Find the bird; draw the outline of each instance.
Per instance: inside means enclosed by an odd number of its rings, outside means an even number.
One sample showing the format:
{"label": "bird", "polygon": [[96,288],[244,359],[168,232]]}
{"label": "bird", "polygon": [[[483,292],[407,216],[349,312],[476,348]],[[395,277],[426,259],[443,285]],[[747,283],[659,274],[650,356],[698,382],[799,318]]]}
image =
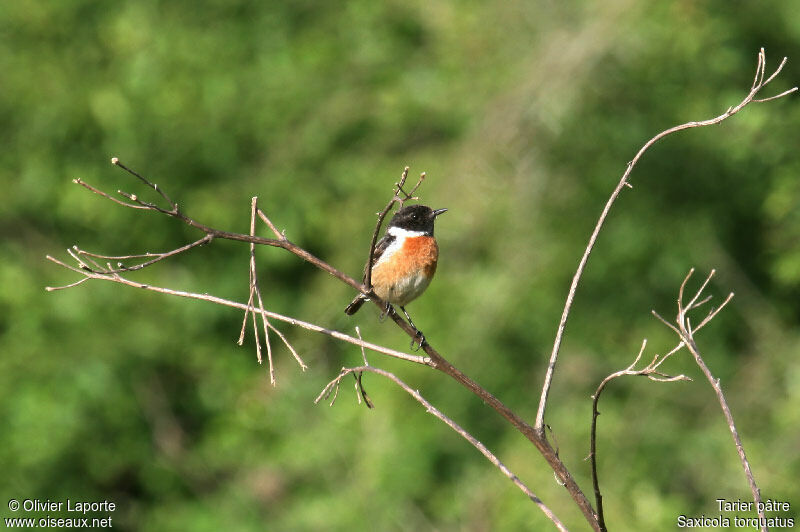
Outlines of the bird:
{"label": "bird", "polygon": [[[443,208],[434,210],[424,205],[411,205],[403,207],[396,212],[388,224],[386,233],[376,244],[372,259],[371,270],[371,288],[375,295],[386,303],[385,316],[390,311],[391,305],[398,305],[418,335],[420,347],[425,341],[424,336],[414,324],[405,308],[407,304],[419,297],[429,285],[437,267],[439,250],[434,234],[434,220],[449,209]],[[344,310],[347,315],[354,315],[369,298],[366,294],[358,294]]]}

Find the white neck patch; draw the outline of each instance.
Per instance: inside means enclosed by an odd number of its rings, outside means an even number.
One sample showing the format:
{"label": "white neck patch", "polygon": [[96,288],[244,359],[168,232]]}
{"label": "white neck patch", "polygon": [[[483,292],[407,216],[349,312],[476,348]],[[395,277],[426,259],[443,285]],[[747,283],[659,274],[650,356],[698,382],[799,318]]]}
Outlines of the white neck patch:
{"label": "white neck patch", "polygon": [[386,260],[395,252],[403,246],[406,238],[426,236],[426,233],[421,231],[413,231],[394,226],[390,226],[387,231],[387,233],[395,238],[384,251],[380,258],[376,263],[376,265],[381,263]]}
{"label": "white neck patch", "polygon": [[422,231],[413,231],[405,229],[396,226],[392,226],[388,228],[387,233],[399,239],[402,239],[408,237],[413,237],[426,236],[426,233]]}

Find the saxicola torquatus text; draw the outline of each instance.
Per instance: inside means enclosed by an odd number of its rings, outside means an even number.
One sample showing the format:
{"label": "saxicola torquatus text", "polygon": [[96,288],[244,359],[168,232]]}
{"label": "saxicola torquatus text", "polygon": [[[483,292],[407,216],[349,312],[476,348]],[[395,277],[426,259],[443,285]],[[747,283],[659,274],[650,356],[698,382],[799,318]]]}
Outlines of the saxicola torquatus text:
{"label": "saxicola torquatus text", "polygon": [[[423,293],[428,286],[436,270],[438,257],[438,246],[434,236],[434,222],[437,216],[447,211],[447,209],[434,210],[424,205],[414,205],[401,208],[392,218],[385,234],[377,243],[374,251],[371,272],[372,291],[388,305],[385,312],[389,312],[391,303],[399,306],[420,339],[420,346],[425,342],[424,337],[414,324],[404,307]],[[351,315],[359,310],[368,297],[360,293],[345,309],[346,314]]]}

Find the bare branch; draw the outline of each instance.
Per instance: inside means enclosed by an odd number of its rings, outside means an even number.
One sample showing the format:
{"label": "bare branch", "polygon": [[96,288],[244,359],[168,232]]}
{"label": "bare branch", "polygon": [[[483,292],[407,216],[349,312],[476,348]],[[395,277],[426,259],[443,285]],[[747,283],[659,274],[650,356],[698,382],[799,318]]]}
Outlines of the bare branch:
{"label": "bare branch", "polygon": [[693,274],[695,270],[692,266],[684,279],[679,288],[678,297],[678,303],[679,309],[682,307],[683,297],[686,285]]}
{"label": "bare branch", "polygon": [[656,372],[652,375],[646,376],[651,380],[658,382],[674,382],[680,380],[691,381],[692,379],[682,374],[681,375],[673,376],[664,375]]}
{"label": "bare branch", "polygon": [[85,277],[73,283],[66,285],[54,287],[46,287],[46,291],[56,291],[75,287],[89,280],[91,278]]}
{"label": "bare branch", "polygon": [[426,173],[422,172],[417,182],[408,193],[403,192],[401,187],[398,187],[398,193],[402,191],[405,195],[405,198],[401,200],[401,206],[406,201],[414,199],[419,199],[413,195],[416,191],[424,181],[426,177]]}
{"label": "bare branch", "polygon": [[270,229],[275,235],[277,239],[283,240],[286,238],[284,234],[278,231],[277,227],[271,221],[260,208],[257,208],[258,215],[262,220]]}
{"label": "bare branch", "polygon": [[[666,360],[686,345],[682,340],[674,348],[668,352],[656,362],[654,358],[653,368],[656,369]],[[655,356],[658,358],[658,355]]]}
{"label": "bare branch", "polygon": [[657,371],[658,367],[669,357],[683,346],[683,342],[662,357],[655,355],[652,361],[646,366],[638,371],[634,369],[644,353],[648,341],[644,339],[638,353],[633,362],[625,369],[612,373],[602,380],[592,397],[593,401],[592,408],[592,419],[590,433],[590,452],[588,457],[591,462],[593,486],[594,490],[597,510],[597,519],[601,530],[607,530],[604,518],[602,496],[599,485],[599,480],[597,469],[596,437],[597,419],[600,414],[598,407],[601,393],[612,380],[625,376],[645,376],[652,380],[660,382],[690,381],[691,379],[684,375],[671,376]]}
{"label": "bare branch", "polygon": [[[249,311],[253,313],[253,321],[254,333],[257,349],[260,353],[260,342],[255,311],[252,307],[255,298],[258,301],[264,334],[264,341],[266,345],[270,379],[270,383],[275,386],[276,382],[271,344],[269,337],[269,322],[267,318],[263,313],[264,307],[258,282],[255,255],[255,244],[251,242],[249,245],[249,252],[250,256],[249,265],[249,295],[248,304],[252,306],[245,313],[245,319]],[[257,197],[251,198],[250,236],[255,236],[255,231],[257,204]],[[259,363],[261,363],[261,357],[259,356]]]}
{"label": "bare branch", "polygon": [[[712,269],[707,277],[698,290],[695,295],[685,307],[685,311],[687,312],[699,306],[695,304],[708,284],[715,274],[717,270]],[[694,270],[694,268],[692,268],[684,281],[683,285],[681,287],[681,295],[679,298],[679,302],[680,304],[683,292],[683,288],[686,283]],[[708,300],[712,297],[708,296],[708,297],[702,301],[704,302]]]}
{"label": "bare branch", "polygon": [[169,204],[173,211],[178,212],[178,205],[169,198],[165,192],[156,184],[151,182],[138,173],[121,163],[117,157],[112,157],[111,163],[118,166],[137,178],[143,183],[161,195],[162,198]]}
{"label": "bare branch", "polygon": [[337,389],[341,381],[348,373],[359,374],[366,372],[375,373],[392,381],[400,387],[422,405],[427,411],[442,421],[476,448],[526,495],[530,498],[553,523],[560,531],[567,531],[566,527],[542,501],[482,443],[454,421],[439,410],[422,396],[422,395],[392,373],[369,365],[350,368],[343,368],[339,375],[325,387],[315,401],[315,403],[327,398],[333,390]]}
{"label": "bare branch", "polygon": [[678,334],[680,334],[680,332],[677,327],[676,327],[669,322],[654,310],[651,310],[651,313],[664,324],[670,328]]}
{"label": "bare branch", "polygon": [[[262,322],[269,361],[271,383],[275,385],[274,369],[271,350],[271,344],[269,338],[269,330],[275,332],[293,356],[304,372],[308,367],[282,332],[269,322],[265,310],[257,275],[255,256],[255,244],[250,242],[250,303],[251,305],[254,293],[259,305],[259,313],[262,319]],[[257,197],[251,198],[251,214],[250,235],[255,236],[255,219],[257,213],[273,231],[277,231],[266,216],[260,210],[257,205]],[[256,340],[258,343],[258,336],[256,333]]]}
{"label": "bare branch", "polygon": [[[185,252],[208,243],[214,238],[207,234],[205,236],[193,242],[186,245],[167,252],[157,253],[151,253],[117,256],[108,256],[87,251],[80,249],[76,246],[73,246],[73,250],[79,255],[87,257],[118,261],[118,268],[101,268],[104,273],[113,273],[130,272],[140,270],[152,265],[165,259]],[[121,261],[140,258],[148,258],[153,257],[152,259],[132,266],[123,266]]]}
{"label": "bare branch", "polygon": [[[355,387],[357,392],[357,398],[360,404],[362,399],[368,408],[372,409],[374,406],[372,402],[369,398],[362,381],[363,372],[353,373],[356,381]],[[369,366],[364,348],[360,349],[363,361],[365,366]],[[359,327],[357,325],[355,328],[358,338],[361,339],[361,335]]]}
{"label": "bare branch", "polygon": [[[268,322],[269,327],[281,340],[293,356],[303,371],[307,370],[308,366],[304,362],[295,349],[282,332],[273,325]],[[363,350],[366,344],[360,344]]]}
{"label": "bare branch", "polygon": [[141,205],[124,202],[88,184],[79,178],[75,178],[77,179],[73,179],[73,183],[77,184],[91,191],[92,192],[123,206],[135,209],[147,209],[149,208]]}
{"label": "bare branch", "polygon": [[[729,108],[719,116],[707,120],[689,122],[667,129],[656,135],[645,143],[630,162],[608,200],[595,226],[571,283],[556,334],[548,366],[546,371],[536,418],[535,427],[540,436],[544,437],[544,420],[547,401],[565,328],[578,286],[598,236],[613,205],[621,192],[629,183],[629,177],[633,169],[641,157],[654,143],[667,136],[682,130],[718,124],[741,110],[750,103],[754,101],[757,94],[780,73],[786,62],[785,57],[774,73],[764,80],[766,61],[764,49],[762,47],[758,55],[757,66],[753,84],[749,93],[738,105]],[[796,87],[774,97],[762,99],[767,101],[790,94],[795,91]]]}
{"label": "bare branch", "polygon": [[[206,294],[195,293],[182,291],[140,283],[122,277],[118,274],[110,274],[98,273],[77,268],[48,255],[46,258],[60,266],[82,275],[88,279],[103,280],[169,295],[204,301],[242,310],[247,310],[249,305]],[[331,330],[317,325],[270,311],[264,309],[263,314],[269,318],[284,322],[304,329],[320,333],[354,345],[362,346],[366,349],[392,357],[427,366],[433,366],[432,362],[428,357],[410,354],[395,350],[376,344],[358,339],[335,330]],[[48,292],[59,288],[47,287]]]}
{"label": "bare branch", "polygon": [[[273,239],[215,229],[199,222],[185,215],[178,209],[176,203],[174,210],[167,210],[150,203],[141,202],[137,197],[138,204],[130,204],[118,201],[106,193],[87,185],[81,181],[80,184],[105,198],[110,199],[121,205],[133,208],[145,208],[179,220],[206,233],[210,239],[219,238],[256,244],[282,248],[323,270],[357,290],[362,291],[363,286],[354,279],[290,241],[281,233],[279,238]],[[136,173],[132,173],[151,187],[156,186]],[[113,163],[127,170],[129,169],[117,160]],[[410,335],[414,335],[415,331],[409,327],[405,331]],[[269,225],[277,234],[277,229],[269,222],[264,222]],[[129,197],[135,198],[135,196],[128,194]]]}
{"label": "bare branch", "polygon": [[[357,340],[344,334],[275,313],[264,311],[264,315],[328,335],[366,348],[381,353],[432,367],[444,373],[477,396],[502,416],[534,445],[551,467],[559,483],[563,485],[578,506],[593,530],[599,530],[594,510],[591,504],[559,457],[556,451],[545,438],[537,434],[533,427],[494,396],[450,363],[427,341],[422,347],[427,357],[411,355]],[[288,240],[282,232],[280,238],[272,239],[218,230],[191,219],[177,209],[169,211],[153,205],[148,208],[179,220],[204,232],[212,238],[220,238],[281,248],[307,261],[363,293],[368,292],[365,286]],[[194,298],[245,310],[249,308],[251,312],[254,301],[249,301],[247,305],[204,294],[195,294],[145,285],[124,278],[117,273],[106,272],[99,265],[93,270],[76,257],[82,268],[75,268],[49,256],[48,259],[83,276],[110,281],[178,296]],[[403,202],[414,198],[402,190],[406,179],[402,178],[396,185],[395,196],[382,214],[384,218],[394,202]],[[410,338],[416,338],[417,331],[395,312],[390,312],[389,316]],[[370,300],[380,308],[384,308],[384,302],[371,293]],[[424,173],[413,190],[417,188],[424,178]],[[376,230],[380,228],[381,218]]]}
{"label": "bare branch", "polygon": [[717,309],[712,309],[709,313],[694,330],[694,332],[698,331],[715,317],[728,303],[734,296],[734,292],[731,292]]}
{"label": "bare branch", "polygon": [[[659,319],[677,333],[682,343],[692,354],[697,364],[714,390],[721,407],[730,431],[745,474],[762,523],[765,523],[765,516],[761,499],[760,491],[757,485],[727,402],[718,379],[714,378],[701,355],[694,338],[694,333],[712,320],[727,304],[732,298],[734,294],[730,293],[720,306],[716,309],[712,309],[696,328],[692,329],[691,323],[687,313],[698,306],[693,303],[700,297],[714,273],[713,269],[693,298],[685,307],[682,300],[683,290],[694,269],[692,269],[686,277],[680,287],[678,301],[678,312],[675,325],[668,323],[654,311],[653,312]],[[766,531],[766,524],[761,524],[761,530]],[[766,83],[772,80],[774,76],[771,76]]]}
{"label": "bare branch", "polygon": [[[244,304],[207,295],[184,292],[137,283],[121,276],[122,271],[111,266],[103,267],[94,260],[103,256],[68,250],[79,266],[72,266],[48,256],[50,260],[84,277],[74,286],[88,279],[104,280],[178,296],[193,298],[244,310],[246,323],[247,313],[252,313],[255,328],[255,304],[258,300],[265,334],[270,328],[279,335],[302,366],[302,362],[286,340],[266,318],[285,322],[330,336],[386,355],[429,366],[443,372],[473,393],[494,409],[535,445],[578,506],[593,530],[600,530],[600,525],[592,506],[545,436],[544,419],[546,404],[567,319],[582,275],[598,235],[614,203],[624,187],[630,187],[629,177],[638,160],[651,145],[667,135],[685,129],[719,123],[751,103],[760,90],[777,76],[784,63],[765,81],[765,59],[762,49],[750,94],[737,106],[728,108],[721,116],[701,122],[689,122],[661,132],[646,143],[628,165],[618,185],[607,202],[591,236],[572,281],[556,335],[542,390],[535,426],[530,425],[491,394],[450,363],[427,342],[422,347],[428,357],[411,355],[379,346],[312,324],[265,310],[253,273],[248,303]],[[413,195],[425,178],[424,172],[408,194],[404,189],[408,174],[408,167],[395,187],[394,196],[379,217],[374,231],[363,279],[364,283],[359,282],[290,241],[259,208],[254,211],[275,235],[274,239],[255,236],[253,229],[249,235],[219,230],[203,224],[185,215],[160,187],[122,164],[116,158],[111,161],[124,169],[158,194],[170,207],[166,208],[142,200],[134,194],[119,192],[128,202],[122,201],[79,180],[74,182],[93,192],[120,205],[137,209],[152,210],[176,219],[205,233],[207,241],[219,238],[281,248],[305,260],[362,293],[369,295],[374,304],[382,306],[383,302],[371,293],[371,267],[378,235],[385,217],[395,204],[418,198]],[[392,320],[413,339],[417,331],[395,313],[390,313]],[[654,369],[648,376],[657,380],[678,380],[683,376],[671,377]],[[173,256],[199,244],[194,243],[169,253]],[[661,364],[670,353],[661,358],[655,356],[651,364]],[[699,327],[711,320],[718,311],[712,311]],[[691,328],[688,319],[683,326],[691,336]],[[778,96],[762,99],[766,101],[794,92],[789,90]],[[365,364],[365,371],[379,372]],[[331,389],[338,393],[338,380]],[[140,266],[146,267],[155,261],[147,261]],[[697,348],[690,343],[685,343],[688,348]],[[687,332],[682,329],[673,329],[680,333]]]}
{"label": "bare branch", "polygon": [[333,406],[338,395],[338,390],[341,384],[341,380],[348,372],[347,368],[343,367],[340,371],[339,376],[327,384],[323,389],[313,403],[318,404],[322,399],[327,400],[333,391],[334,396],[328,406]]}
{"label": "bare branch", "polygon": [[[368,366],[369,364],[367,360],[365,351],[363,347],[361,347],[361,353],[363,362],[365,366]],[[360,328],[356,325],[355,329],[358,339],[362,339]]]}
{"label": "bare branch", "polygon": [[752,102],[759,103],[766,102],[778,99],[788,95],[789,94],[797,91],[799,87],[794,87],[787,90],[777,95],[761,99],[753,99]]}
{"label": "bare branch", "polygon": [[[774,72],[766,81],[761,84],[762,87],[768,84],[780,73],[787,62],[789,58],[784,57],[777,68]],[[764,48],[762,47],[759,53],[763,64],[761,76],[763,80],[764,73],[766,66],[766,61]]]}

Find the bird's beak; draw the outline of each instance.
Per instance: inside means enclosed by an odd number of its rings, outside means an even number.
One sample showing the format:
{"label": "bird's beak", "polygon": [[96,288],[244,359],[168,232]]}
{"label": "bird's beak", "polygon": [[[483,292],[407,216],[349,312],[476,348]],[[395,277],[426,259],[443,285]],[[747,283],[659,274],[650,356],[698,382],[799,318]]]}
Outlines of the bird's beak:
{"label": "bird's beak", "polygon": [[433,213],[434,217],[435,217],[447,211],[449,209],[445,208],[441,208],[441,209],[434,210]]}

